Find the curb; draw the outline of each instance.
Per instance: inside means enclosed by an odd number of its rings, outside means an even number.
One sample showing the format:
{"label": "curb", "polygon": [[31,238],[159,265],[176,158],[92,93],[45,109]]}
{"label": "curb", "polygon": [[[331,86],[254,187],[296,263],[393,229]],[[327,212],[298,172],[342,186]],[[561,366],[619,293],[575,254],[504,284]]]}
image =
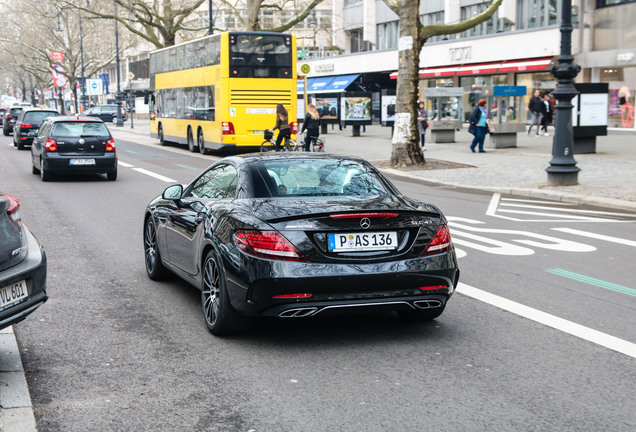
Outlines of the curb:
{"label": "curb", "polygon": [[37,428],[30,395],[23,368],[15,335],[11,326],[0,331],[0,432],[37,432]]}

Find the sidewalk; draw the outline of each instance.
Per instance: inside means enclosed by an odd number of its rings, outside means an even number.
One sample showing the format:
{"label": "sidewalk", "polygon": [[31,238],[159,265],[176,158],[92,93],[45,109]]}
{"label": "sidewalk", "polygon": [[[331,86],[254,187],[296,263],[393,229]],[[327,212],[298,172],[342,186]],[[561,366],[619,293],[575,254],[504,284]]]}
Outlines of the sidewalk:
{"label": "sidewalk", "polygon": [[[546,169],[552,157],[554,127],[549,128],[550,136],[537,137],[519,132],[516,148],[494,149],[489,146],[490,137],[486,138],[485,148],[487,153],[472,153],[468,147],[473,137],[465,130],[456,131],[456,142],[439,144],[427,142],[425,155],[427,163],[422,169],[414,168],[396,170],[390,167],[391,147],[391,128],[377,125],[368,126],[360,137],[352,137],[352,126],[340,131],[337,126],[329,125],[327,134],[321,134],[327,152],[360,156],[370,161],[388,175],[406,177],[456,187],[554,199],[563,201],[636,211],[636,136],[635,132],[609,131],[607,136],[597,137],[596,154],[574,154],[579,169],[577,186],[548,186]],[[114,134],[131,133],[149,136],[149,120],[134,120],[134,130],[127,121],[123,128],[109,127]],[[429,142],[432,136],[429,130],[426,137]]]}

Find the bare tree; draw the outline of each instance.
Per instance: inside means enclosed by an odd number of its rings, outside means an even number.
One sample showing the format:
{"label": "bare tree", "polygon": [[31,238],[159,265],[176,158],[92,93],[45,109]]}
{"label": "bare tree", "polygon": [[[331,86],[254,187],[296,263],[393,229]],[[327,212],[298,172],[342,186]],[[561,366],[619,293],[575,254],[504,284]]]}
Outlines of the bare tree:
{"label": "bare tree", "polygon": [[422,48],[427,40],[433,36],[456,34],[467,30],[491,18],[503,0],[495,0],[485,2],[488,6],[482,13],[466,21],[452,24],[423,26],[419,18],[420,0],[382,0],[399,16],[400,23],[399,66],[396,95],[396,119],[392,144],[391,164],[395,167],[401,167],[425,164],[424,156],[419,144],[416,109],[418,90],[420,54]]}

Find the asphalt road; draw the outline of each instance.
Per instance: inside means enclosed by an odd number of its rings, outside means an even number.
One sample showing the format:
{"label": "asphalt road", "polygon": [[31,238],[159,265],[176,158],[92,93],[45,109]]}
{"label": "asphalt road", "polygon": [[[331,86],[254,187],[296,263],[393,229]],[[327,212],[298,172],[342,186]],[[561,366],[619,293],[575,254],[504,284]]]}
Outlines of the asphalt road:
{"label": "asphalt road", "polygon": [[249,334],[220,339],[208,334],[201,314],[199,292],[177,278],[161,283],[150,281],[145,274],[142,243],[142,217],[145,204],[173,181],[186,183],[215,158],[192,155],[182,148],[161,148],[142,136],[133,142],[117,141],[121,165],[117,182],[107,182],[104,176],[61,178],[44,184],[30,171],[29,151],[18,152],[9,146],[10,138],[0,137],[0,190],[22,198],[21,217],[43,241],[49,259],[48,302],[15,329],[40,431],[128,430],[145,431],[323,431],[327,430],[362,431],[636,431],[636,360],[630,353],[636,341],[636,294],[632,261],[636,244],[636,217],[622,212],[470,192],[395,180],[405,194],[438,204],[451,221],[451,231],[459,253],[462,285],[442,316],[432,323],[409,325],[391,314],[294,321],[260,319]]}

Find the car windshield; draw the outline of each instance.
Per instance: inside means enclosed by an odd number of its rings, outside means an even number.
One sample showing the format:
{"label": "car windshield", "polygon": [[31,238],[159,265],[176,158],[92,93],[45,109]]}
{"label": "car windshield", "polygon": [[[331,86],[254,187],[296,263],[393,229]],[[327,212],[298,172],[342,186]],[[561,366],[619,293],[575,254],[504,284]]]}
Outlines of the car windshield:
{"label": "car windshield", "polygon": [[[256,168],[265,184],[270,196],[275,197],[322,196],[362,196],[369,197],[389,194],[382,181],[364,165],[355,161],[326,159],[308,159],[302,160],[285,160],[259,161]],[[256,192],[261,188],[255,187]]]}
{"label": "car windshield", "polygon": [[107,128],[103,123],[91,122],[72,122],[64,122],[56,123],[52,131],[51,135],[56,136],[77,138],[81,137],[106,136],[110,136]]}
{"label": "car windshield", "polygon": [[55,112],[49,111],[51,112],[43,111],[38,111],[34,112],[31,112],[25,113],[24,117],[24,121],[29,122],[42,122],[47,118],[58,115],[57,112]]}

